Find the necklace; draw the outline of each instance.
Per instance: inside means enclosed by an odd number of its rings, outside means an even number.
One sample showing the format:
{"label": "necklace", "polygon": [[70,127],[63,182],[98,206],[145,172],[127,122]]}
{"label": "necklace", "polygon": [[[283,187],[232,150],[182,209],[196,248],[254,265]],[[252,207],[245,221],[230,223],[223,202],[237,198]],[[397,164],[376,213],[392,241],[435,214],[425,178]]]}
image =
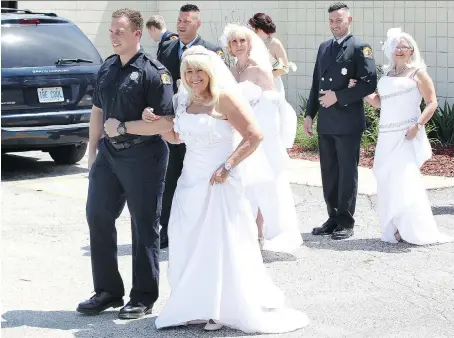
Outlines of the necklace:
{"label": "necklace", "polygon": [[400,71],[397,71],[397,69],[395,66],[394,68],[392,72],[393,72],[393,76],[398,76],[402,74],[407,68],[407,65],[404,65]]}
{"label": "necklace", "polygon": [[194,103],[199,104],[205,105],[205,104],[209,99],[209,97],[205,97],[194,95],[193,94],[192,100]]}
{"label": "necklace", "polygon": [[238,75],[240,75],[249,67],[250,63],[249,60],[242,69],[239,69],[239,67],[237,67],[238,69]]}

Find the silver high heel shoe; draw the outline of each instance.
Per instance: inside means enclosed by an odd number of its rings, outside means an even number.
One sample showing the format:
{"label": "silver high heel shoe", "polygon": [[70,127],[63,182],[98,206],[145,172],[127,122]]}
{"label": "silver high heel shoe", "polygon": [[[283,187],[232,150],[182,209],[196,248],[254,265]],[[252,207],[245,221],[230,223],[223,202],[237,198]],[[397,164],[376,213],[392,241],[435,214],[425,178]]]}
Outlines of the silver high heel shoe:
{"label": "silver high heel shoe", "polygon": [[217,323],[213,320],[211,320],[205,325],[204,330],[210,331],[214,331],[219,330],[223,327],[223,325],[219,323]]}

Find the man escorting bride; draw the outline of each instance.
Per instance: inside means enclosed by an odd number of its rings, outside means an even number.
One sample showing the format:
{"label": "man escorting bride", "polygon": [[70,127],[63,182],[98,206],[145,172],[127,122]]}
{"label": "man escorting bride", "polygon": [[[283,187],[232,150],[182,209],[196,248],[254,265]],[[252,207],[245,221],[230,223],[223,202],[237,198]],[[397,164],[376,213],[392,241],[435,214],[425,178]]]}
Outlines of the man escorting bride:
{"label": "man escorting bride", "polygon": [[[246,160],[260,144],[262,136],[252,119],[249,104],[242,96],[236,80],[218,55],[200,46],[195,46],[188,49],[183,55],[181,66],[182,83],[174,99],[175,112],[174,129],[162,136],[169,142],[185,142],[187,149],[182,174],[178,182],[173,201],[169,223],[169,280],[171,295],[156,321],[157,328],[204,322],[206,330],[216,330],[226,326],[247,332],[278,333],[293,331],[308,325],[308,318],[304,313],[285,307],[283,294],[272,282],[264,266],[257,241],[257,227],[248,201],[245,196],[243,172],[250,172],[240,168],[248,164]],[[238,133],[242,141],[236,142]]]}

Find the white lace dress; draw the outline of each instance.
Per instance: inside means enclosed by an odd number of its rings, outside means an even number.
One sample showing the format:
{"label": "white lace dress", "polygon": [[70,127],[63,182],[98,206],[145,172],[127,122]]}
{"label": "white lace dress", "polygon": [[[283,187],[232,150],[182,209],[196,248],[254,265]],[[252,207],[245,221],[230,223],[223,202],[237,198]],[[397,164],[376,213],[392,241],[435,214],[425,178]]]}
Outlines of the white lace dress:
{"label": "white lace dress", "polygon": [[379,218],[383,242],[397,243],[394,234],[398,230],[402,239],[410,243],[420,245],[450,241],[452,239],[440,233],[432,213],[430,204],[421,177],[420,168],[432,155],[431,147],[425,130],[421,129],[413,140],[407,140],[405,134],[408,128],[416,122],[421,113],[420,104],[422,98],[415,81],[409,77],[393,77],[383,76],[378,83],[378,89],[381,100],[381,106],[379,134],[375,155],[373,171],[377,181],[377,193]]}
{"label": "white lace dress", "polygon": [[236,148],[235,131],[228,121],[216,119],[206,114],[187,114],[184,103],[176,109],[175,130],[186,145],[186,153],[182,171],[174,196],[168,228],[169,242],[169,269],[168,274],[171,291],[170,297],[155,321],[157,328],[182,325],[193,320],[207,320],[212,319],[226,326],[241,330],[247,333],[282,333],[296,330],[308,324],[308,318],[304,313],[285,307],[283,292],[273,284],[264,265],[257,240],[257,226],[249,204],[244,194],[244,187],[240,167],[234,168],[225,183],[210,185],[209,181],[212,175],[226,160]]}

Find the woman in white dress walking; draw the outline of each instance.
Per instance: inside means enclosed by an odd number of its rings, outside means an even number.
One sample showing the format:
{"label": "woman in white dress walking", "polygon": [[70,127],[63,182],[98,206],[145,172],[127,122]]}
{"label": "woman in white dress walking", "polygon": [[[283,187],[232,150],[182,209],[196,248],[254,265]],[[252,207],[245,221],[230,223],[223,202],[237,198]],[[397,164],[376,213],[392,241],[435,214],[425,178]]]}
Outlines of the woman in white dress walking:
{"label": "woman in white dress walking", "polygon": [[273,35],[276,33],[276,26],[271,17],[264,13],[256,13],[253,17],[248,20],[248,24],[263,41],[268,51],[268,58],[273,68],[273,76],[276,90],[285,96],[285,90],[282,77],[288,74],[290,69],[295,72],[297,68],[295,63],[289,62],[287,54],[282,43],[278,38]]}
{"label": "woman in white dress walking", "polygon": [[[413,37],[397,28],[393,28],[388,31],[388,38],[383,47],[384,53],[390,62],[378,84],[378,94],[370,94],[365,100],[376,108],[380,108],[379,134],[376,149],[373,170],[377,183],[378,212],[383,241],[393,243],[401,241],[419,245],[450,241],[451,238],[440,233],[432,213],[430,204],[421,177],[420,168],[432,155],[431,147],[424,126],[431,118],[438,106],[433,82],[428,74],[417,45]],[[425,100],[426,106],[422,114],[420,108],[421,98]]]}
{"label": "woman in white dress walking", "polygon": [[245,26],[230,24],[225,27],[221,40],[228,53],[236,58],[237,63],[230,69],[239,83],[243,94],[249,101],[253,107],[254,116],[264,136],[262,146],[272,173],[268,182],[252,185],[248,190],[250,200],[257,215],[257,221],[259,241],[264,251],[291,252],[301,246],[302,240],[298,225],[298,219],[292,190],[285,170],[288,164],[289,156],[286,150],[286,144],[293,144],[297,126],[296,113],[279,92],[274,88],[272,68],[267,57],[267,51],[265,45],[257,35]]}
{"label": "woman in white dress walking", "polygon": [[[308,318],[304,313],[285,307],[283,293],[272,282],[264,266],[257,241],[257,230],[254,217],[244,193],[243,174],[242,166],[258,146],[262,137],[257,127],[252,121],[247,101],[242,102],[240,93],[235,91],[238,85],[227,67],[219,56],[201,46],[193,46],[184,52],[181,65],[182,83],[174,99],[175,113],[174,129],[164,136],[168,142],[184,142],[187,148],[182,174],[178,181],[173,201],[169,223],[169,279],[171,295],[155,322],[157,328],[205,322],[205,330],[219,330],[223,325],[250,333],[282,333],[296,330],[308,324]],[[236,136],[241,135],[239,145]]]}

